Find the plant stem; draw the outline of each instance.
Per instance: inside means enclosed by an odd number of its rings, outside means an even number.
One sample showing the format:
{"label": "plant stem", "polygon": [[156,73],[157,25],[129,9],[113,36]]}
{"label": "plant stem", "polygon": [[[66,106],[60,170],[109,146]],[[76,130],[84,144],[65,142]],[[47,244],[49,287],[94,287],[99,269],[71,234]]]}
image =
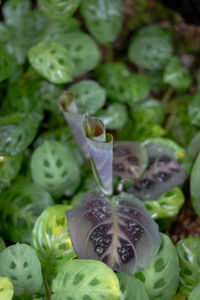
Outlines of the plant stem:
{"label": "plant stem", "polygon": [[165,93],[162,100],[163,107],[165,111],[167,111],[167,107],[168,103],[171,98],[172,95],[174,91],[174,88],[173,87],[169,87]]}
{"label": "plant stem", "polygon": [[111,42],[110,42],[106,44],[106,61],[109,62],[113,61],[113,46]]}
{"label": "plant stem", "polygon": [[51,298],[51,292],[50,288],[48,284],[46,271],[44,271],[44,276],[43,274],[44,280],[44,284],[47,296],[47,299],[50,300]]}

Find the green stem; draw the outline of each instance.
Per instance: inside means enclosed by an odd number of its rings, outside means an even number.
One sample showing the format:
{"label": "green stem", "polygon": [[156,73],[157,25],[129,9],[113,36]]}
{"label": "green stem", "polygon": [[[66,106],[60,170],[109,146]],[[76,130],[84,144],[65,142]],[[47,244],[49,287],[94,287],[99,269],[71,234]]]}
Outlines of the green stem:
{"label": "green stem", "polygon": [[106,61],[109,62],[113,61],[113,46],[111,42],[110,42],[106,44]]}
{"label": "green stem", "polygon": [[165,93],[163,98],[162,101],[163,107],[165,111],[167,111],[167,107],[168,103],[171,98],[173,93],[174,93],[174,89],[173,87],[169,87]]}
{"label": "green stem", "polygon": [[44,271],[44,276],[43,274],[44,280],[44,284],[46,292],[47,298],[49,300],[51,299],[51,292],[50,288],[48,284],[46,271]]}

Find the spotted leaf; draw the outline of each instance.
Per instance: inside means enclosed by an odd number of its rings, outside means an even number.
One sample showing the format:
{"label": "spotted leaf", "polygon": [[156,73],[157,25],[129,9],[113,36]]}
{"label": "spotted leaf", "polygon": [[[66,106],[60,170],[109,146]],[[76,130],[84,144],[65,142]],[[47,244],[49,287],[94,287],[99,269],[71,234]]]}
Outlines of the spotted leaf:
{"label": "spotted leaf", "polygon": [[113,153],[114,157],[113,158],[113,169],[114,175],[116,175],[122,178],[127,178],[125,179],[132,178],[137,178],[141,175],[145,168],[147,164],[147,156],[145,148],[141,146],[142,145],[138,142],[129,141],[127,142],[116,142],[114,145]]}
{"label": "spotted leaf", "polygon": [[160,245],[160,238],[157,225],[151,218],[144,206],[138,199],[131,195],[125,193],[112,197],[111,201],[104,195],[98,192],[88,192],[85,196],[80,204],[71,210],[66,211],[69,233],[76,253],[79,259],[91,259],[100,260],[105,263],[115,271],[133,274],[146,266],[156,254]]}
{"label": "spotted leaf", "polygon": [[128,192],[132,193],[140,198],[144,200],[151,200],[155,199],[160,195],[183,183],[186,177],[186,174],[184,170],[178,163],[173,153],[170,149],[159,144],[153,143],[155,144],[150,144],[146,147],[148,155],[148,164],[142,176],[138,182],[134,182],[133,186],[128,189]]}

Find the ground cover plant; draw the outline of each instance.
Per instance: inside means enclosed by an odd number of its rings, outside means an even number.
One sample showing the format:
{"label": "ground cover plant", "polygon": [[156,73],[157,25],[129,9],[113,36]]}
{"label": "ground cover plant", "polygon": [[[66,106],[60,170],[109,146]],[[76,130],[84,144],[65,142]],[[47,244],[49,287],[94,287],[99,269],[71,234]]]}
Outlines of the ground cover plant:
{"label": "ground cover plant", "polygon": [[1,2],[0,45],[0,299],[49,300],[150,300],[194,300],[200,298],[200,235],[195,232],[184,233],[174,240],[175,225],[184,210],[191,211],[198,221],[200,216],[200,190],[199,181],[200,159],[200,107],[199,90],[200,76],[197,59],[200,48],[191,31],[180,32],[177,27],[186,25],[180,15],[164,7],[159,1],[85,0],[6,0]]}

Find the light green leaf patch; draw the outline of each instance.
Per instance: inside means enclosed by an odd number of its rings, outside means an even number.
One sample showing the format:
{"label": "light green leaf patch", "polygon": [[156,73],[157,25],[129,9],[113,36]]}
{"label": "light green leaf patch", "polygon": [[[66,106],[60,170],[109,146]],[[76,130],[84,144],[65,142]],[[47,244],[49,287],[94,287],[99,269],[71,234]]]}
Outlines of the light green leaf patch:
{"label": "light green leaf patch", "polygon": [[8,277],[0,277],[0,300],[11,300],[13,296],[14,292],[13,284],[11,282]]}

